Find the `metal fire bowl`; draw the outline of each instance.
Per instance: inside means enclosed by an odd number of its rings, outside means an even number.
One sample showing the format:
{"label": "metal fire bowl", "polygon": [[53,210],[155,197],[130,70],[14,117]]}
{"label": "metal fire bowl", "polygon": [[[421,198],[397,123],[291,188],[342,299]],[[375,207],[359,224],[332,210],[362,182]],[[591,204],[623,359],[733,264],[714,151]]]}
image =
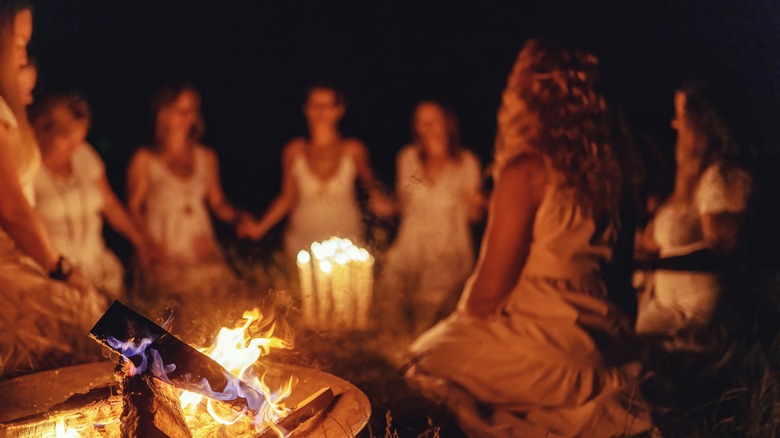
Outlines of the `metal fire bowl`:
{"label": "metal fire bowl", "polygon": [[[38,422],[37,431],[49,414],[56,415],[57,411],[78,409],[78,403],[90,404],[90,399],[108,397],[118,389],[112,374],[116,364],[109,362],[98,362],[31,374],[0,382],[0,436],[18,436],[14,431]],[[291,365],[266,362],[267,381],[273,385],[293,375],[299,379],[290,397],[284,403],[293,406],[321,388],[330,386],[337,398],[324,416],[313,419],[300,426],[293,435],[315,438],[328,437],[356,436],[366,425],[371,415],[370,402],[364,393],[352,384],[331,374],[314,369]]]}

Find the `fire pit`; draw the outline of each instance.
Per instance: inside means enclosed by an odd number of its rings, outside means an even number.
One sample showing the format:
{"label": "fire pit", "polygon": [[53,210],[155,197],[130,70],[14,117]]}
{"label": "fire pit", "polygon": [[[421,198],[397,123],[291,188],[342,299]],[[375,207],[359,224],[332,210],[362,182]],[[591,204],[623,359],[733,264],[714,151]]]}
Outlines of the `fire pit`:
{"label": "fire pit", "polygon": [[212,437],[354,436],[368,422],[370,407],[367,398],[354,386],[334,376],[312,369],[259,360],[273,349],[291,348],[289,343],[273,336],[274,326],[273,319],[264,319],[258,308],[247,311],[235,328],[223,327],[210,347],[196,349],[186,344],[158,325],[119,302],[115,302],[91,330],[90,336],[116,353],[120,363],[99,363],[65,368],[26,376],[0,383],[4,401],[0,402],[0,435],[16,437],[134,436]]}
{"label": "fire pit", "polygon": [[[108,437],[120,435],[120,417],[122,410],[122,399],[117,382],[112,375],[115,365],[111,361],[64,368],[23,376],[0,383],[0,422],[0,436],[17,437]],[[309,368],[272,363],[266,363],[268,383],[282,382],[294,374],[299,380],[287,401],[290,406],[296,405],[321,388],[330,387],[336,397],[334,403],[323,413],[310,419],[291,432],[291,437],[331,437],[354,436],[366,425],[370,415],[370,405],[366,396],[355,386],[333,375]],[[193,437],[222,436],[258,436],[255,432],[242,435],[231,434],[226,426],[215,422],[192,432]]]}

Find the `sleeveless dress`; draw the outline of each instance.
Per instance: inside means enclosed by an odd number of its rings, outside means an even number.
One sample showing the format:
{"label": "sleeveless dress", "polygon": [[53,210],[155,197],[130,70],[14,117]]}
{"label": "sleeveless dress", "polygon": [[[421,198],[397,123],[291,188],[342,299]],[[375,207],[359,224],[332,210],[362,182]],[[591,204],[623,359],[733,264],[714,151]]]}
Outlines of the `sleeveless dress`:
{"label": "sleeveless dress", "polygon": [[[598,221],[577,206],[570,190],[563,190],[550,184],[535,217],[530,251],[517,283],[498,315],[480,319],[460,314],[452,315],[419,337],[411,347],[415,362],[406,376],[432,398],[442,400],[454,411],[462,428],[472,437],[603,437],[631,435],[648,429],[650,425],[647,407],[633,396],[640,364],[608,360],[605,352],[621,344],[630,326],[607,299],[607,289],[602,276],[602,266],[611,260],[618,229],[612,221]],[[478,413],[476,402],[492,407],[492,412],[487,417]]]}
{"label": "sleeveless dress", "polygon": [[382,304],[378,310],[385,315],[393,315],[398,308],[403,315],[396,321],[389,321],[384,326],[399,324],[410,319],[407,313],[411,313],[412,333],[417,334],[431,326],[441,312],[449,304],[454,305],[461,288],[474,267],[474,252],[468,213],[467,197],[478,191],[481,182],[479,161],[471,152],[463,150],[460,161],[449,163],[434,182],[426,178],[418,146],[407,146],[398,153],[396,191],[404,206],[397,234],[388,252],[379,283]]}
{"label": "sleeveless dress", "polygon": [[[18,248],[12,237],[0,228],[0,379],[12,377],[16,375],[100,359],[100,347],[86,335],[107,307],[108,303],[96,290],[92,289],[82,292],[62,282],[49,279],[45,271]],[[7,103],[0,97],[0,122],[10,128],[13,136],[12,142],[17,157],[27,157],[27,160],[17,160],[20,180],[29,203],[34,203],[34,180],[40,165],[40,156],[35,144],[22,142],[18,123]]]}
{"label": "sleeveless dress", "polygon": [[[697,186],[692,203],[668,202],[659,209],[653,221],[653,239],[660,249],[659,257],[669,257],[683,255],[705,248],[701,220],[704,214],[739,213],[745,210],[751,184],[751,177],[741,169],[730,169],[724,177],[720,169],[721,164],[714,164],[705,170]],[[720,293],[720,276],[715,273],[659,270],[647,276],[646,291],[640,296],[636,330],[640,334],[657,334],[674,336],[686,330],[704,327],[709,322],[717,304]]]}
{"label": "sleeveless dress", "polygon": [[54,175],[44,164],[38,174],[35,183],[36,208],[44,223],[55,247],[82,270],[92,284],[101,292],[112,298],[118,298],[124,292],[124,269],[116,255],[106,247],[103,237],[103,216],[104,198],[99,184],[105,173],[105,168],[102,160],[92,146],[85,143],[77,148],[72,157],[72,175],[65,177]]}
{"label": "sleeveless dress", "polygon": [[285,251],[289,258],[293,260],[299,251],[308,247],[312,242],[325,240],[333,236],[350,239],[356,242],[363,241],[364,231],[361,213],[357,200],[355,185],[357,170],[354,160],[343,152],[340,161],[334,175],[324,181],[311,171],[304,155],[298,154],[291,165],[291,171],[298,187],[298,200],[289,217],[284,238]]}
{"label": "sleeveless dress", "polygon": [[[183,178],[171,172],[164,162],[152,154],[149,167],[149,186],[146,203],[146,226],[152,238],[164,251],[165,259],[145,272],[140,291],[136,291],[136,295],[147,300],[146,306],[153,308],[171,298],[181,304],[181,314],[184,319],[197,316],[201,311],[206,312],[221,300],[236,291],[237,279],[227,264],[215,236],[206,202],[207,188],[207,150],[198,145],[195,150],[194,171],[189,177]],[[202,256],[204,248],[209,252]]]}

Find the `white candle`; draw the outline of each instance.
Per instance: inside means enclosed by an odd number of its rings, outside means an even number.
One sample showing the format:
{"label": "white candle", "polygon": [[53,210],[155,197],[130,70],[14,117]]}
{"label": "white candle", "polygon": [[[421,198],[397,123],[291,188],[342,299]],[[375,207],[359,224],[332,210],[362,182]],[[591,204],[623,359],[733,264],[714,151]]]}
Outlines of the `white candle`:
{"label": "white candle", "polygon": [[334,262],[334,268],[332,286],[334,301],[334,318],[338,321],[340,326],[350,327],[354,326],[354,315],[355,307],[349,290],[350,276],[350,271],[349,260],[345,253],[337,253],[333,258]]}
{"label": "white candle", "polygon": [[374,259],[366,250],[361,248],[355,261],[356,271],[356,286],[354,291],[356,302],[356,327],[360,329],[367,329],[369,324],[373,290],[373,273]]}
{"label": "white candle", "polygon": [[309,252],[305,250],[301,250],[297,256],[297,262],[301,295],[302,299],[302,314],[305,322],[309,323],[317,320],[317,296],[314,287],[314,282],[312,269],[311,256]]}
{"label": "white candle", "polygon": [[332,263],[327,260],[322,260],[317,263],[318,268],[315,277],[319,277],[317,284],[318,310],[317,327],[327,328],[332,325],[333,297],[331,282],[333,267]]}

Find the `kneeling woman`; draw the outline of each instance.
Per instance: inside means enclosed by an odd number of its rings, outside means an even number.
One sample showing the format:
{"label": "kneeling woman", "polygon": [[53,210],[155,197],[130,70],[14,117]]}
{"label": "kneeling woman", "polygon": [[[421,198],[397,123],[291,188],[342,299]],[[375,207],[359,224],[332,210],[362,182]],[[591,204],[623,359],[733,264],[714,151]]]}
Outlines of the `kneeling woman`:
{"label": "kneeling woman", "polygon": [[632,327],[609,299],[603,266],[611,262],[618,235],[617,209],[622,177],[611,135],[605,101],[599,91],[598,61],[593,55],[548,41],[532,40],[525,45],[510,75],[499,114],[496,150],[497,182],[490,203],[487,228],[476,270],[468,280],[456,312],[418,338],[412,346],[413,361],[407,376],[429,396],[445,402],[456,415],[462,428],[472,437],[605,437],[638,433],[651,427],[646,408],[633,393],[639,365],[623,356]]}
{"label": "kneeling woman", "polygon": [[47,98],[32,111],[32,123],[41,149],[43,165],[35,181],[36,207],[43,220],[55,246],[83,270],[89,281],[101,292],[112,298],[118,298],[124,292],[124,271],[121,262],[106,246],[102,236],[103,216],[107,219],[113,228],[130,240],[145,261],[153,254],[152,247],[142,235],[117,197],[111,189],[106,176],[104,163],[94,149],[85,141],[90,122],[90,111],[86,99],[76,94],[67,94]]}

